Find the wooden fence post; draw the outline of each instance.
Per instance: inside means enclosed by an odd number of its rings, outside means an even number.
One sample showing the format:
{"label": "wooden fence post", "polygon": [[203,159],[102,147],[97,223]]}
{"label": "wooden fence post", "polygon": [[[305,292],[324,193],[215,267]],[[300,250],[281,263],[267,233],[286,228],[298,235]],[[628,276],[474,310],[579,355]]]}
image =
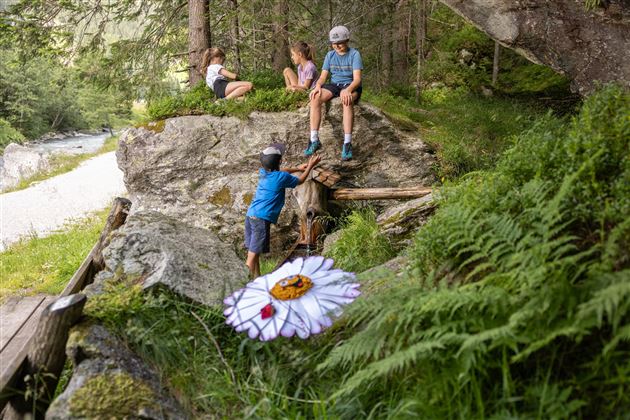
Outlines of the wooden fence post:
{"label": "wooden fence post", "polygon": [[70,328],[79,320],[87,297],[83,294],[75,294],[69,296],[61,297],[49,305],[42,313],[35,334],[38,340],[34,340],[28,353],[17,388],[27,391],[23,394],[13,396],[6,407],[4,413],[4,420],[22,419],[26,417],[43,418],[46,411],[53,398],[58,381],[63,369],[66,357],[65,350]]}

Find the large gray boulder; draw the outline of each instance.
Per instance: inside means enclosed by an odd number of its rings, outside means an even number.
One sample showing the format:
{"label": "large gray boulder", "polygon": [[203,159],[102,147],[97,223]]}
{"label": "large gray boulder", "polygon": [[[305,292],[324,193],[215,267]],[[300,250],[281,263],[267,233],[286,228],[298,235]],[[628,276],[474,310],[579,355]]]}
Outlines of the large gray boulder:
{"label": "large gray boulder", "polygon": [[106,268],[97,275],[94,284],[87,289],[90,294],[99,293],[104,282],[124,279],[138,281],[145,288],[150,288],[160,285],[192,300],[207,305],[221,305],[224,297],[246,284],[248,273],[243,258],[239,258],[231,246],[224,243],[212,232],[206,229],[195,227],[168,216],[155,212],[139,212],[130,216],[122,227],[112,232],[109,244],[103,253]]}
{"label": "large gray boulder", "polygon": [[630,4],[627,0],[606,0],[592,10],[587,10],[585,0],[529,0],[525,1],[503,0],[440,0],[445,4],[506,47],[514,49],[535,63],[544,64],[573,79],[573,87],[582,94],[587,94],[596,87],[598,82],[620,82],[630,89]]}
{"label": "large gray boulder", "polygon": [[0,169],[0,191],[2,191],[15,187],[21,180],[43,171],[50,169],[49,155],[45,153],[37,151],[11,142],[4,150],[3,159],[3,164]]}
{"label": "large gray boulder", "polygon": [[133,353],[115,336],[102,326],[84,323],[72,328],[66,348],[67,355],[72,362],[73,370],[72,376],[65,389],[53,402],[46,413],[47,420],[99,418],[185,419],[189,417],[178,403],[160,384],[159,377],[149,366]]}
{"label": "large gray boulder", "polygon": [[[117,153],[118,162],[125,175],[125,183],[133,203],[132,211],[155,210],[201,227],[212,229],[222,238],[237,246],[242,240],[245,213],[254,195],[258,177],[260,151],[271,142],[283,142],[288,146],[284,164],[293,166],[305,162],[302,153],[309,139],[308,109],[304,108],[295,112],[265,113],[253,112],[245,121],[234,117],[190,116],[167,119],[144,128],[127,129],[121,136]],[[354,151],[356,160],[346,163],[339,161],[343,133],[341,119],[342,112],[340,102],[336,99],[326,111],[321,130],[323,166],[331,168],[342,174],[344,182],[364,187],[430,185],[435,179],[431,169],[436,161],[424,143],[395,129],[389,120],[376,107],[363,103],[355,107]],[[272,232],[272,237],[287,237],[298,225],[296,212],[297,204],[288,194],[286,206],[277,225]],[[286,242],[272,243],[272,250],[287,246]]]}

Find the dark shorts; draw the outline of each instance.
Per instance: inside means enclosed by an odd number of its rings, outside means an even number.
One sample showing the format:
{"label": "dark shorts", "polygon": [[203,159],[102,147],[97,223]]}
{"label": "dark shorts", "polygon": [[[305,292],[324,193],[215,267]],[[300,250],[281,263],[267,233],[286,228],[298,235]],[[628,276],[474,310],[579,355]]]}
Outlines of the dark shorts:
{"label": "dark shorts", "polygon": [[225,91],[229,81],[224,79],[216,79],[213,85],[213,90],[218,99],[225,98]]}
{"label": "dark shorts", "polygon": [[245,222],[245,240],[244,244],[247,250],[256,254],[268,253],[270,246],[270,228],[271,222],[263,219],[251,217],[246,217]]}
{"label": "dark shorts", "polygon": [[[333,94],[333,98],[336,98],[340,96],[340,94],[341,90],[345,89],[350,84],[337,84],[329,83],[331,84],[326,84],[322,85],[322,88],[327,90],[331,92]],[[362,86],[360,85],[355,89],[353,93],[355,92],[358,93],[357,98],[354,102],[355,104],[358,103],[361,97],[362,91]]]}

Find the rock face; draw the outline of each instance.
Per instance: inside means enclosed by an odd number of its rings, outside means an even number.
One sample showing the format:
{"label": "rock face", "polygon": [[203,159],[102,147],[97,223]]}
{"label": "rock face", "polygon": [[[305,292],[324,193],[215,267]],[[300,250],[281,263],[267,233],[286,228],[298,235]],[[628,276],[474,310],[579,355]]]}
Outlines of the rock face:
{"label": "rock face", "polygon": [[208,230],[191,226],[176,219],[154,212],[139,212],[130,216],[122,227],[112,233],[110,243],[103,253],[106,269],[98,274],[91,288],[91,294],[98,290],[102,282],[117,276],[135,279],[142,282],[144,288],[162,285],[177,293],[197,302],[208,305],[222,304],[223,298],[243,285],[247,280],[248,272],[243,259],[238,257],[232,247],[220,241],[214,233]]}
{"label": "rock face", "polygon": [[4,149],[3,164],[0,170],[0,192],[14,187],[23,179],[33,175],[36,173],[48,170],[50,166],[49,160],[46,153],[39,152],[17,144],[11,143]]}
{"label": "rock face", "polygon": [[[246,121],[231,117],[195,116],[172,118],[151,127],[126,130],[121,136],[117,155],[119,166],[125,174],[125,182],[133,204],[132,211],[155,210],[201,227],[212,229],[223,239],[237,246],[241,243],[245,214],[254,194],[258,178],[259,152],[271,142],[284,142],[288,148],[283,165],[292,166],[305,162],[302,153],[308,141],[308,110],[305,108],[295,112],[271,113],[252,113]],[[426,145],[397,131],[383,114],[373,106],[362,103],[355,108],[354,151],[355,161],[340,162],[341,142],[343,138],[340,102],[336,99],[325,113],[320,134],[323,145],[322,164],[342,174],[344,182],[363,187],[429,185],[435,180],[431,168],[435,162]],[[277,226],[272,229],[272,238],[295,238],[297,225],[296,202],[287,193],[287,203]],[[272,249],[277,251],[290,243],[272,243]]]}
{"label": "rock face", "polygon": [[572,78],[574,88],[582,94],[587,94],[596,87],[597,81],[604,82],[618,81],[630,89],[630,6],[628,0],[607,0],[593,10],[587,11],[584,0],[440,0],[445,4],[506,47],[511,48],[522,54],[533,62],[549,66],[555,70]]}
{"label": "rock face", "polygon": [[145,363],[130,351],[122,342],[103,327],[98,325],[80,324],[71,330],[66,350],[74,368],[72,376],[64,392],[55,399],[46,414],[46,419],[125,418],[164,419],[187,419],[187,415],[174,398],[162,389],[157,374]]}

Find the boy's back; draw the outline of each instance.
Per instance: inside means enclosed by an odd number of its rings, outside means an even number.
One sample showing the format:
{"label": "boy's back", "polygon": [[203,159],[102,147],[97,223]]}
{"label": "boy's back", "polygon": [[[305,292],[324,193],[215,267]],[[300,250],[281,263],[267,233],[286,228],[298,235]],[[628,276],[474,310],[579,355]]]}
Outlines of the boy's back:
{"label": "boy's back", "polygon": [[266,220],[275,224],[284,205],[285,201],[285,188],[295,188],[299,182],[298,178],[287,172],[277,170],[272,172],[261,168],[259,170],[259,181],[255,195],[246,215],[249,217],[255,217]]}

